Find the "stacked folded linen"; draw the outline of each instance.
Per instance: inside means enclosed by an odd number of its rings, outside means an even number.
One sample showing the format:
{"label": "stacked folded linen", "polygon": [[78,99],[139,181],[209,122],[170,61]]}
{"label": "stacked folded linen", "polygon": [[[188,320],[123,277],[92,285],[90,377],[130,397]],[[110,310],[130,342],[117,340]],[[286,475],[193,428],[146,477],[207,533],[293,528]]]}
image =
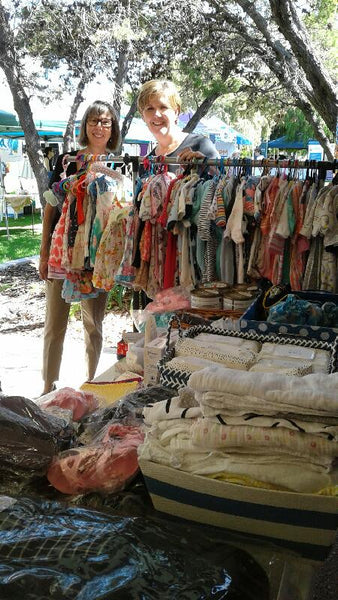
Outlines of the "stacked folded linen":
{"label": "stacked folded linen", "polygon": [[175,347],[175,353],[176,357],[194,357],[211,361],[215,363],[221,363],[233,369],[248,370],[254,363],[261,345],[254,341],[214,334],[200,334],[193,338],[183,338],[178,340]]}
{"label": "stacked folded linen", "polygon": [[283,344],[271,343],[265,342],[256,357],[255,363],[250,367],[250,371],[271,372],[278,372],[293,375],[302,376],[311,373],[322,372],[324,373],[329,371],[330,353],[327,351],[319,349],[301,347],[289,344]]}
{"label": "stacked folded linen", "polygon": [[306,348],[290,344],[281,344],[266,342],[262,344],[258,342],[246,339],[209,333],[201,333],[193,338],[185,337],[177,341],[175,348],[175,357],[166,363],[166,368],[187,373],[192,373],[214,364],[220,364],[232,369],[264,373],[268,372],[301,377],[311,373],[329,373],[330,353],[324,350],[312,348]]}
{"label": "stacked folded linen", "polygon": [[252,413],[268,415],[274,415],[278,412],[302,415],[311,415],[338,418],[338,401],[337,397],[338,373],[334,373],[330,375],[322,373],[313,373],[303,377],[289,376],[282,374],[269,373],[241,372],[218,365],[214,365],[191,375],[189,379],[189,386],[195,391],[195,395],[202,407],[206,406],[212,409],[214,415],[223,412],[234,415]]}
{"label": "stacked folded linen", "polygon": [[199,403],[204,417],[196,420],[191,428],[191,439],[194,446],[210,452],[219,451],[228,457],[224,462],[223,471],[255,478],[279,487],[302,492],[318,492],[321,488],[334,485],[338,481],[334,463],[338,453],[338,373],[332,374],[315,373],[301,377],[270,373],[240,372],[216,365],[192,374],[189,379],[189,387],[194,390],[196,399]]}
{"label": "stacked folded linen", "polygon": [[[192,372],[189,378],[188,387],[181,389],[171,402],[160,402],[145,408],[143,414],[148,429],[144,443],[139,448],[140,457],[195,474],[215,477],[236,483],[306,493],[337,493],[338,472],[334,465],[338,452],[338,374],[312,373],[302,377],[273,372],[257,372],[234,369],[194,356],[178,356],[175,361],[208,366]],[[317,356],[321,361],[322,356],[320,352]]]}
{"label": "stacked folded linen", "polygon": [[195,400],[193,391],[185,388],[178,392],[179,396],[166,400],[147,405],[143,410],[144,423],[146,427],[146,436],[143,444],[139,449],[139,456],[148,460],[186,470],[194,469],[195,464],[200,464],[200,457],[206,453],[203,449],[194,449],[191,439],[191,425],[197,418],[202,417],[202,411]]}
{"label": "stacked folded linen", "polygon": [[149,404],[143,408],[144,423],[147,425],[152,425],[160,421],[166,421],[180,419],[187,419],[196,418],[202,416],[202,412],[200,406],[190,406],[186,407],[181,405],[180,397],[173,397],[166,400],[157,402],[153,404]]}

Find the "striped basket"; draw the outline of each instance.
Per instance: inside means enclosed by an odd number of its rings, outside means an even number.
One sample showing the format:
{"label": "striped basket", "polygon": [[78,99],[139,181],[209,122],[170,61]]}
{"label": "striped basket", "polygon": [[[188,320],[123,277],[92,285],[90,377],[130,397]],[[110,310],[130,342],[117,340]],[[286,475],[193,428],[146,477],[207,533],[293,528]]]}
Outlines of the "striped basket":
{"label": "striped basket", "polygon": [[224,528],[232,532],[244,535],[248,542],[267,542],[292,551],[313,560],[324,560],[334,540],[338,522],[338,498],[334,497],[283,491],[275,491],[239,485],[192,474],[146,460],[140,459],[139,464],[154,506],[159,511],[189,520]]}
{"label": "striped basket", "polygon": [[175,357],[175,348],[170,348],[170,339],[171,331],[174,321],[177,322],[179,337],[184,337],[193,338],[200,333],[209,333],[240,338],[264,343],[265,342],[285,344],[289,344],[302,347],[326,350],[330,352],[329,374],[338,371],[338,335],[334,341],[327,342],[322,340],[310,339],[267,332],[262,333],[253,331],[249,332],[219,329],[208,325],[203,325],[195,326],[183,331],[179,317],[173,314],[168,324],[165,355],[158,363],[157,366],[160,376],[160,383],[165,386],[175,390],[181,389],[179,388],[186,386],[191,373],[178,370],[168,366],[168,362]]}

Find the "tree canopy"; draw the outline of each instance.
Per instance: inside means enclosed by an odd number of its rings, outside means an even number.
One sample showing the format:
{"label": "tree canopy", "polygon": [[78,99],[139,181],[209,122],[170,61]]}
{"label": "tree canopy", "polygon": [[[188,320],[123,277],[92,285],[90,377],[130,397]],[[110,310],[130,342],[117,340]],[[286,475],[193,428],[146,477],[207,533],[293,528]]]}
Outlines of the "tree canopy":
{"label": "tree canopy", "polygon": [[[180,4],[173,0],[110,0],[61,0],[56,4],[50,0],[0,0],[0,64],[12,93],[15,107],[25,132],[28,153],[36,176],[41,178],[41,190],[44,184],[39,160],[32,155],[39,152],[39,144],[30,109],[30,96],[34,93],[49,103],[54,95],[72,91],[73,101],[65,137],[65,147],[69,148],[78,107],[85,96],[86,86],[99,75],[104,76],[111,91],[111,98],[119,114],[122,99],[129,97],[130,108],[123,127],[124,137],[136,109],[136,95],[141,84],[148,79],[163,77],[173,79],[181,89],[184,105],[195,113],[185,129],[190,132],[197,122],[212,109],[224,118],[235,120],[251,119],[271,129],[275,123],[297,109],[304,118],[291,121],[304,129],[311,128],[315,137],[323,146],[329,159],[333,157],[329,143],[334,139],[337,116],[337,100],[334,83],[334,0],[243,0],[196,0],[191,3]],[[56,90],[45,75],[55,70],[60,74],[59,86]]]}

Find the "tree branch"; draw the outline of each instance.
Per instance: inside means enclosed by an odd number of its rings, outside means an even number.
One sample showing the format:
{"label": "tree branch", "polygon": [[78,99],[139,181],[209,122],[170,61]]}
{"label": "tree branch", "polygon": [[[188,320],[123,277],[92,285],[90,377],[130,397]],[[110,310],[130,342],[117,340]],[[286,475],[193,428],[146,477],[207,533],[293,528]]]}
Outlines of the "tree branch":
{"label": "tree branch", "polygon": [[329,75],[319,58],[316,54],[302,23],[290,0],[269,0],[273,17],[286,40],[288,41],[297,60],[304,73],[307,80],[315,93],[311,101],[333,134],[335,133],[338,108],[336,91]]}

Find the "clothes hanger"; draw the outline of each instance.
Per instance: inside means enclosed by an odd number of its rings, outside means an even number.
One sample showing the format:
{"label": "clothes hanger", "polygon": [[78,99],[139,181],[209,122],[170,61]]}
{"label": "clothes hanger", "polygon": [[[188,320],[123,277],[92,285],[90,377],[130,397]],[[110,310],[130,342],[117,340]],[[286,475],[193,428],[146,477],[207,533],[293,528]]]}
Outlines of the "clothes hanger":
{"label": "clothes hanger", "polygon": [[125,176],[118,170],[113,170],[112,168],[108,167],[102,163],[98,162],[94,162],[89,165],[88,172],[89,174],[94,173],[99,173],[107,175],[121,183],[122,183],[125,178]]}
{"label": "clothes hanger", "polygon": [[64,178],[60,179],[60,181],[54,182],[52,186],[52,189],[58,193],[62,192],[63,193],[67,193],[72,190],[73,185],[85,174],[87,173],[87,169],[83,169],[72,175],[70,175]]}

